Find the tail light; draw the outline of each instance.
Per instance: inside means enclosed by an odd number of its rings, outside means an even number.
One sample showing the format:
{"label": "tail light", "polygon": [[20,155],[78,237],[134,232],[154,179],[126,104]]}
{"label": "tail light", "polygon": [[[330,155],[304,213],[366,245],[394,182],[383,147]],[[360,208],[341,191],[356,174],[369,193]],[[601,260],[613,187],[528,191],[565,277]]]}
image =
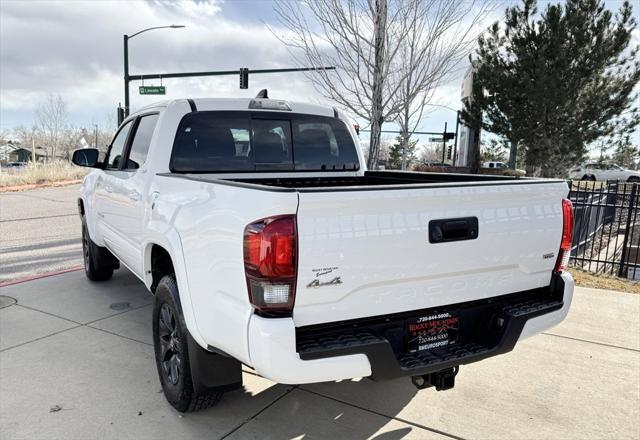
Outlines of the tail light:
{"label": "tail light", "polygon": [[263,219],[250,224],[244,230],[244,255],[245,271],[250,302],[259,311],[269,313],[274,312],[279,315],[290,314],[294,304],[297,273],[297,237],[296,218],[293,214]]}
{"label": "tail light", "polygon": [[558,257],[554,271],[560,273],[564,271],[568,264],[570,256],[572,243],[573,225],[574,215],[573,206],[570,200],[564,198],[562,201],[563,225],[562,238]]}

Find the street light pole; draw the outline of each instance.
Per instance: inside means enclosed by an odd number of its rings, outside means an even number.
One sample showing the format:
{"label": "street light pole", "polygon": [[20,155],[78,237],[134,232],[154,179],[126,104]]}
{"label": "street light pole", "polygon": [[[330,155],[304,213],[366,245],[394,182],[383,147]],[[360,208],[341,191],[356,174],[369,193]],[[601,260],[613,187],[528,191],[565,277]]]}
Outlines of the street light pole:
{"label": "street light pole", "polygon": [[128,41],[132,38],[144,32],[157,29],[162,29],[169,28],[173,29],[180,28],[184,28],[184,25],[170,25],[168,26],[160,26],[147,28],[137,32],[131,35],[123,35],[124,70],[124,117],[126,118],[130,113],[130,105],[129,84],[130,80],[129,71],[128,48]]}
{"label": "street light pole", "polygon": [[128,54],[128,43],[129,35],[123,35],[124,51],[124,101],[125,105],[124,110],[124,115],[126,118],[129,114],[129,77]]}

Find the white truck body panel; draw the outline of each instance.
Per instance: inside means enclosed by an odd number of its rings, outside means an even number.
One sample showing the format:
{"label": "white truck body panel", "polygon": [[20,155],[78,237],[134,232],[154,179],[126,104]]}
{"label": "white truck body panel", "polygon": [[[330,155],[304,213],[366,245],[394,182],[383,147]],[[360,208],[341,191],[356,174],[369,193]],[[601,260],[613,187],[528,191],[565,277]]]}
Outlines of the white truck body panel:
{"label": "white truck body panel", "polygon": [[[179,122],[193,109],[186,99],[152,105],[131,116],[160,113],[145,163],[137,170],[95,170],[86,177],[79,192],[91,241],[109,250],[151,289],[152,283],[151,248],[156,245],[166,250],[173,262],[186,328],[202,349],[215,348],[254,368],[266,377],[285,383],[301,383],[343,379],[370,375],[373,369],[366,355],[358,354],[304,361],[296,351],[296,330],[302,327],[380,316],[478,300],[549,286],[563,229],[562,198],[567,196],[567,184],[561,181],[459,182],[410,186],[297,189],[238,184],[227,180],[240,177],[234,172],[194,175],[170,174],[170,157]],[[285,214],[296,215],[298,239],[297,283],[294,309],[290,317],[272,318],[257,315],[248,295],[243,250],[244,227],[256,220]],[[480,230],[478,239],[430,244],[428,236],[430,220],[477,216]],[[241,180],[328,177],[363,178],[366,170],[361,151],[357,151],[361,169],[348,171],[242,173]],[[563,309],[530,320],[521,337],[529,336],[560,322],[566,315],[574,288],[570,276],[565,272]],[[248,99],[196,99],[197,110],[247,110]],[[328,107],[291,103],[292,112],[343,119],[356,143],[357,136],[345,116]],[[341,283],[331,283],[338,276]]]}
{"label": "white truck body panel", "polygon": [[[293,319],[298,326],[428,308],[517,292],[548,285],[556,258],[542,258],[548,254],[557,255],[562,225],[562,212],[558,201],[568,194],[564,183],[540,184],[494,186],[489,184],[446,186],[417,189],[319,192],[301,193],[298,214],[300,250],[297,293]],[[428,243],[429,220],[478,216],[480,233],[478,239],[443,243]],[[324,283],[339,276],[343,283],[319,287],[307,287],[315,278]]]}

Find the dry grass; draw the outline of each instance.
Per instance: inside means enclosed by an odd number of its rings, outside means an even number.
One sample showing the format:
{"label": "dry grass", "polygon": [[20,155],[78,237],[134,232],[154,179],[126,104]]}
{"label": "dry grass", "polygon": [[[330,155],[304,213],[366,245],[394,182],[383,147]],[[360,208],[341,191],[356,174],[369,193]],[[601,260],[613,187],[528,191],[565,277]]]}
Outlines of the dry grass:
{"label": "dry grass", "polygon": [[21,169],[11,169],[3,168],[0,172],[0,189],[12,187],[16,187],[34,185],[51,184],[63,181],[75,181],[83,178],[87,173],[89,169],[76,166],[66,161],[57,161],[44,164],[36,164],[30,163],[25,167]]}
{"label": "dry grass", "polygon": [[640,294],[640,282],[615,277],[608,275],[597,275],[575,267],[570,267],[569,270],[573,277],[577,286],[592,288],[611,290]]}

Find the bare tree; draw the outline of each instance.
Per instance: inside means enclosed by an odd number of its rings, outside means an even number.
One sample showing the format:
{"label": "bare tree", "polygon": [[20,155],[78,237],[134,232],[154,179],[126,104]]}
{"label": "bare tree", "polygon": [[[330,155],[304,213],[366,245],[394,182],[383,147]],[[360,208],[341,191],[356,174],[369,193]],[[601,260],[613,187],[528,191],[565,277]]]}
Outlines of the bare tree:
{"label": "bare tree", "polygon": [[459,72],[459,67],[475,46],[477,37],[481,30],[480,26],[487,14],[494,6],[493,2],[425,0],[407,1],[406,22],[407,33],[399,53],[398,69],[393,72],[403,84],[399,90],[401,109],[396,120],[400,127],[403,152],[402,169],[406,169],[407,148],[411,135],[419,123],[437,88],[449,81]]}
{"label": "bare tree", "polygon": [[[406,121],[404,131],[410,133],[409,125],[422,111],[431,98],[436,87],[446,80],[462,57],[466,55],[475,39],[472,31],[488,7],[476,5],[474,1],[456,2],[444,0],[317,0],[306,2],[287,0],[276,0],[275,10],[285,33],[274,33],[289,49],[295,62],[313,67],[336,66],[336,71],[314,71],[307,75],[322,94],[358,117],[369,122],[371,127],[368,160],[368,168],[375,168],[379,159],[381,126],[384,121]],[[466,18],[470,12],[477,12],[470,21]]]}
{"label": "bare tree", "polygon": [[62,147],[68,139],[69,133],[68,119],[69,117],[66,103],[60,95],[49,94],[45,100],[41,102],[35,113],[37,127],[42,135],[45,146],[50,152],[50,157],[55,160],[58,153],[58,149]]}
{"label": "bare tree", "polygon": [[368,167],[375,168],[379,159],[381,126],[384,121],[393,120],[401,108],[398,93],[402,83],[400,75],[392,75],[396,58],[406,36],[407,4],[417,0],[393,0],[389,6],[388,0],[317,0],[306,2],[287,0],[276,0],[275,9],[280,23],[287,31],[283,34],[274,33],[289,49],[296,63],[313,67],[336,66],[337,71],[316,71],[307,75],[322,94],[358,117],[369,122],[371,127],[368,160]]}

